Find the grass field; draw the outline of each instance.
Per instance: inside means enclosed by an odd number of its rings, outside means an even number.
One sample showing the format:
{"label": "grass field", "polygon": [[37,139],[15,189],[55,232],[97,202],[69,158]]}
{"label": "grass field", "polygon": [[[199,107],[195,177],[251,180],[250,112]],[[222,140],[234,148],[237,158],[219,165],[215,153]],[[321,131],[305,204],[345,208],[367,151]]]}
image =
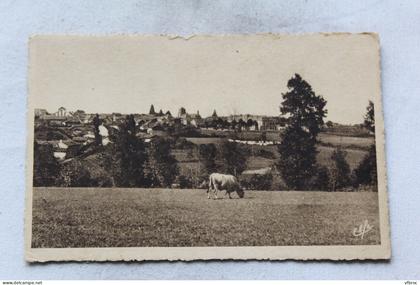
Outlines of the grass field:
{"label": "grass field", "polygon": [[[343,150],[347,153],[345,158],[351,169],[355,169],[359,164],[365,156],[367,153],[367,151],[356,149],[345,149]],[[336,148],[331,147],[319,146],[317,148],[318,152],[317,157],[317,162],[325,166],[332,166],[334,162],[331,158],[331,156],[336,149]]]}
{"label": "grass field", "polygon": [[[373,137],[360,137],[340,136],[332,134],[322,133],[319,136],[320,143],[317,147],[318,152],[317,157],[317,161],[322,165],[329,167],[334,163],[331,157],[332,153],[339,147],[347,153],[346,160],[352,170],[356,168],[368,152],[367,151],[374,142]],[[263,149],[273,153],[274,158],[266,158],[255,155],[250,155],[247,160],[247,170],[264,168],[269,167],[273,167],[279,157],[277,146],[260,146],[255,145],[251,146],[247,146],[252,154],[258,150]],[[191,168],[196,169],[198,166],[198,157],[195,155],[188,155],[186,150],[177,150],[174,154],[179,163],[179,165],[183,174],[189,173]],[[210,143],[219,144],[225,140],[222,138],[213,137],[209,138],[186,138],[195,144],[205,144]]]}
{"label": "grass field", "polygon": [[[62,188],[33,188],[33,219],[32,246],[57,248],[68,247],[123,247],[146,246],[260,246],[291,245],[343,245],[376,244],[380,243],[377,193],[369,192],[343,193],[311,192],[247,191],[244,199],[230,199],[208,200],[204,190],[156,189]],[[352,230],[366,220],[374,227],[371,231],[365,234],[364,239],[352,236]]]}
{"label": "grass field", "polygon": [[337,135],[326,133],[320,133],[318,136],[318,140],[322,143],[327,144],[333,147],[339,147],[343,148],[368,150],[371,145],[375,143],[374,139],[375,138],[371,136],[367,137],[359,137],[345,136]]}

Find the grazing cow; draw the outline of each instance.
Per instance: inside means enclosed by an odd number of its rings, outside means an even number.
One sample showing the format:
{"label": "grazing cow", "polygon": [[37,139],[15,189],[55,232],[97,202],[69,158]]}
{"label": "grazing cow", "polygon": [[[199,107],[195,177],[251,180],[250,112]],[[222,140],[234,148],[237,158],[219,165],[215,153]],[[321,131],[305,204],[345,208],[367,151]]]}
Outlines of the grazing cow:
{"label": "grazing cow", "polygon": [[217,200],[217,192],[222,190],[226,191],[225,195],[228,194],[230,199],[231,199],[230,193],[236,191],[236,192],[240,198],[244,198],[244,190],[241,188],[237,179],[235,176],[231,175],[216,173],[212,173],[209,177],[209,188],[207,189],[208,199],[210,199],[210,191],[213,190],[214,195]]}

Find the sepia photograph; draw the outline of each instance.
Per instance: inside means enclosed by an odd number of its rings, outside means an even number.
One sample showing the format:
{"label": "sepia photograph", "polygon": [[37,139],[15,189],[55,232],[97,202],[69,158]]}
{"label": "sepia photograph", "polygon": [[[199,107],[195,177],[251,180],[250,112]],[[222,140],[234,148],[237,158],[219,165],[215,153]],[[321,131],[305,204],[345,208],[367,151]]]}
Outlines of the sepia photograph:
{"label": "sepia photograph", "polygon": [[27,143],[26,256],[27,261],[88,260],[96,261],[119,260],[301,259],[390,259],[390,250],[380,72],[380,44],[377,34],[342,34],[277,35],[161,36],[142,35],[96,36],[35,36],[30,39],[29,53],[28,139]]}

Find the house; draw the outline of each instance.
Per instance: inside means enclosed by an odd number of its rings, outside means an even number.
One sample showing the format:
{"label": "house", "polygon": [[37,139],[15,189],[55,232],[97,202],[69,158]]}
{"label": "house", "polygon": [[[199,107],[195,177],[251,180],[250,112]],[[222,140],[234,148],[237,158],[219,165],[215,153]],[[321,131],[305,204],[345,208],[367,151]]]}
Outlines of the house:
{"label": "house", "polygon": [[[263,120],[264,116],[258,115],[244,114],[240,114],[238,115],[231,115],[226,117],[227,121],[230,123],[234,122],[236,123],[240,122],[244,122],[246,126],[238,126],[240,129],[245,128],[252,131],[256,131],[260,129],[263,124]],[[246,125],[248,121],[253,122],[252,124],[250,123]]]}
{"label": "house", "polygon": [[48,115],[44,115],[41,119],[47,122],[48,125],[53,126],[65,126],[66,124],[67,117],[63,117],[59,116],[52,114],[54,115],[50,115],[46,114]]}
{"label": "house", "polygon": [[93,119],[95,115],[93,114],[85,114],[83,119],[82,122],[84,124],[88,124],[92,123]]}
{"label": "house", "polygon": [[[241,121],[247,123],[246,129],[253,131],[262,130],[266,130],[277,131],[282,129],[285,125],[285,119],[278,116],[264,116],[260,115],[242,114],[237,115],[232,115],[225,117],[229,123],[235,122],[239,122]],[[250,120],[255,123],[251,124],[250,125]]]}
{"label": "house", "polygon": [[69,112],[68,121],[69,122],[70,122],[73,124],[82,124],[84,123],[87,116],[87,114],[82,110],[78,110],[74,112]]}
{"label": "house", "polygon": [[61,160],[72,158],[80,154],[80,151],[82,144],[81,142],[77,142],[73,140],[68,140],[64,142],[62,141],[64,140],[59,140],[59,142],[54,144],[53,147],[54,152],[53,154],[56,159]]}
{"label": "house", "polygon": [[124,120],[124,116],[120,113],[114,113],[116,112],[112,113],[112,122],[120,122],[123,118]]}
{"label": "house", "polygon": [[51,126],[65,126],[68,119],[67,112],[65,108],[64,107],[60,107],[57,112],[50,114],[44,109],[36,109],[35,112],[35,116],[39,115],[38,116],[39,119],[42,120],[46,121],[47,124]]}
{"label": "house", "polygon": [[102,124],[99,127],[99,133],[102,138],[102,145],[106,146],[109,142],[110,144],[109,136],[109,132],[107,128]]}
{"label": "house", "polygon": [[185,108],[181,107],[178,113],[178,117],[183,125],[191,125],[195,127],[199,127],[202,124],[203,120],[197,109],[197,112],[195,113],[190,114],[186,112]]}
{"label": "house", "polygon": [[199,115],[199,111],[197,109],[197,113],[193,114],[188,114],[189,116],[190,124],[196,127],[198,127],[202,124],[203,120],[200,114]]}
{"label": "house", "polygon": [[53,113],[57,116],[60,117],[65,117],[67,116],[67,112],[66,108],[62,107],[60,107],[57,112]]}
{"label": "house", "polygon": [[83,137],[89,140],[90,138],[91,140],[95,139],[95,134],[94,136],[93,132],[89,131],[84,135],[83,136]]}
{"label": "house", "polygon": [[100,114],[98,115],[101,122],[107,124],[111,124],[115,121],[113,121],[114,116],[111,114]]}
{"label": "house", "polygon": [[40,118],[48,114],[47,110],[45,109],[43,109],[35,108],[34,112],[36,117]]}
{"label": "house", "polygon": [[147,134],[148,134],[152,136],[167,136],[168,134],[168,132],[162,127],[158,125],[155,126],[147,129]]}
{"label": "house", "polygon": [[278,131],[284,128],[285,126],[285,119],[277,116],[270,117],[268,116],[262,118],[262,124],[260,130],[269,130]]}
{"label": "house", "polygon": [[83,124],[83,122],[80,118],[76,116],[71,116],[71,115],[67,117],[65,123],[66,121],[66,125],[71,126],[69,125],[75,126]]}

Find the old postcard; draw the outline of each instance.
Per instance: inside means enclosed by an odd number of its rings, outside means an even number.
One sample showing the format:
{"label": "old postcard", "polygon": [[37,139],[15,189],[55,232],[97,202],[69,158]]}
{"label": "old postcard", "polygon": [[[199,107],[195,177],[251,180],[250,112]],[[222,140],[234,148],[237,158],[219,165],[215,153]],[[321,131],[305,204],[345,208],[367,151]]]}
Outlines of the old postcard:
{"label": "old postcard", "polygon": [[75,260],[80,261],[135,260],[282,259],[390,259],[390,248],[383,124],[380,85],[380,48],[377,34],[357,34],[268,35],[180,36],[34,36],[29,43],[29,73],[26,227],[26,260],[32,262]]}

